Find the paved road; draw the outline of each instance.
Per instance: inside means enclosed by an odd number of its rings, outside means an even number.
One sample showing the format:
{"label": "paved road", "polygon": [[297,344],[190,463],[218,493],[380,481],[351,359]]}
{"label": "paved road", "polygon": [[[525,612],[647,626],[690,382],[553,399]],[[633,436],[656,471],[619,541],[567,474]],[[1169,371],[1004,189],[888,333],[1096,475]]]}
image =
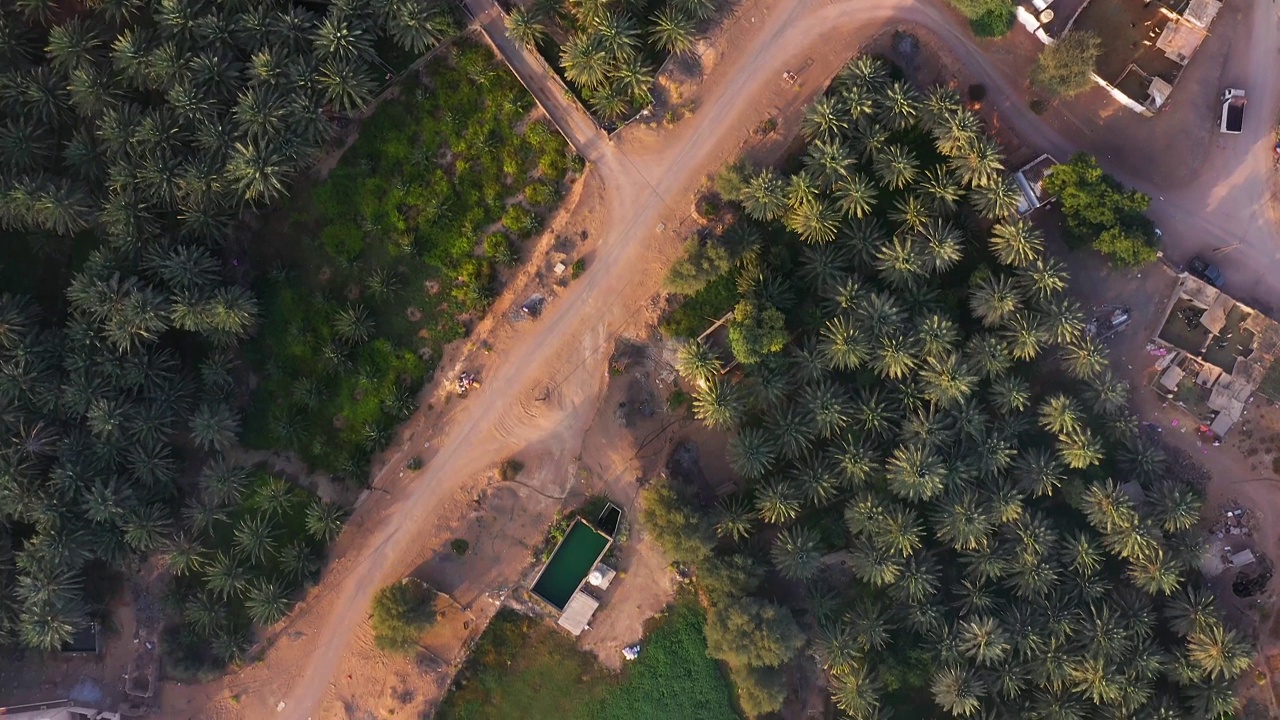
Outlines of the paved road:
{"label": "paved road", "polygon": [[[1079,147],[1077,140],[1054,132],[1028,110],[1019,80],[1003,75],[972,43],[967,27],[936,2],[921,0],[761,0],[751,6],[751,32],[726,49],[704,84],[699,111],[649,143],[611,144],[582,123],[581,115],[557,105],[555,84],[539,79],[535,65],[525,52],[500,38],[497,44],[538,95],[568,119],[568,134],[581,145],[606,193],[607,220],[590,270],[536,323],[525,328],[502,358],[492,359],[483,389],[452,413],[425,471],[398,483],[393,474],[421,449],[407,447],[387,462],[387,477],[374,479],[376,487],[391,487],[391,496],[375,495],[354,520],[374,529],[340,544],[341,557],[315,592],[328,599],[309,608],[302,664],[265,657],[270,680],[242,700],[241,714],[304,720],[317,715],[336,671],[365,619],[373,590],[398,576],[430,533],[435,511],[467,478],[517,449],[546,457],[544,465],[528,471],[548,478],[570,462],[603,392],[612,337],[656,289],[660,273],[653,271],[654,227],[679,217],[705,175],[719,167],[769,112],[782,72],[799,66],[815,48],[849,47],[893,23],[911,23],[927,29],[986,86],[1005,123],[1012,124],[1020,135],[1063,157]],[[1157,178],[1143,177],[1142,168],[1108,168],[1157,197],[1151,213],[1164,230],[1175,258],[1237,238],[1244,244],[1220,260],[1232,278],[1280,304],[1280,242],[1267,210],[1271,166],[1266,143],[1280,96],[1280,73],[1275,72],[1280,44],[1271,3],[1254,3],[1250,38],[1237,38],[1227,80],[1249,89],[1251,114],[1244,136],[1209,155],[1198,182],[1165,191]],[[491,0],[465,0],[483,23],[496,30]],[[546,402],[533,400],[549,383],[557,389]],[[279,698],[286,700],[282,712],[274,712]]]}

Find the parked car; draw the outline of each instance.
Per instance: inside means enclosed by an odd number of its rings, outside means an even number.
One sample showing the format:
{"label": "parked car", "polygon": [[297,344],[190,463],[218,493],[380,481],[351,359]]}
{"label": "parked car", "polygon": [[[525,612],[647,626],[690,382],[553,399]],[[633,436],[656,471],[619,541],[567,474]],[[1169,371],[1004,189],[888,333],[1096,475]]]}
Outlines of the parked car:
{"label": "parked car", "polygon": [[1224,277],[1219,268],[1198,256],[1191,259],[1187,267],[1188,272],[1199,279],[1215,287],[1220,288],[1224,282]]}
{"label": "parked car", "polygon": [[1246,102],[1246,94],[1244,90],[1229,88],[1224,91],[1222,99],[1222,111],[1220,128],[1221,132],[1231,134],[1238,134],[1242,132],[1243,118]]}

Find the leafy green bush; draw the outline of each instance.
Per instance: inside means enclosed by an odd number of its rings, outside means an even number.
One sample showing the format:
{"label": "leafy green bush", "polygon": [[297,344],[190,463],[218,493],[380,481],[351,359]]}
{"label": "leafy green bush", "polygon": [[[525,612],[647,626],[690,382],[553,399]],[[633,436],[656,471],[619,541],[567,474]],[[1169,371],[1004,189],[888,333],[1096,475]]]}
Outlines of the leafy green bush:
{"label": "leafy green bush", "polygon": [[662,321],[661,329],[669,337],[680,337],[689,338],[698,336],[714,322],[734,308],[740,297],[738,292],[735,273],[726,273],[706,285],[695,294],[687,298]]}
{"label": "leafy green bush", "polygon": [[788,335],[783,314],[776,308],[767,303],[750,299],[744,299],[735,306],[733,318],[729,322],[728,336],[730,345],[735,357],[742,363],[748,365],[758,363],[767,356],[781,351],[787,343]]}
{"label": "leafy green bush", "polygon": [[362,230],[352,222],[337,222],[323,229],[320,236],[321,242],[326,250],[336,258],[344,260],[351,260],[357,257],[363,248],[364,244],[364,235]]}
{"label": "leafy green bush", "polygon": [[533,183],[526,188],[524,195],[526,200],[531,206],[541,208],[550,206],[558,200],[559,194],[555,186],[548,182],[542,181],[538,181]]}
{"label": "leafy green bush", "polygon": [[505,233],[496,232],[485,237],[484,248],[485,257],[495,263],[508,265],[515,264],[518,258],[510,239]]}
{"label": "leafy green bush", "polygon": [[974,34],[980,37],[1000,37],[1007,33],[1012,27],[1015,15],[1013,0],[949,0],[950,4],[968,18]]}
{"label": "leafy green bush", "polygon": [[1098,56],[1101,52],[1101,40],[1096,34],[1086,31],[1072,31],[1057,40],[1054,44],[1044,47],[1041,51],[1031,76],[1034,85],[1050,95],[1061,97],[1067,97],[1093,87],[1092,77]]}
{"label": "leafy green bush", "polygon": [[975,36],[983,38],[997,38],[1006,35],[1013,27],[1015,20],[1015,11],[1012,5],[999,4],[985,10],[977,16],[970,19],[970,27]]}
{"label": "leafy green bush", "polygon": [[714,238],[704,241],[695,235],[687,240],[684,246],[682,256],[673,264],[664,280],[664,285],[667,290],[680,294],[691,295],[700,291],[710,283],[723,275],[733,266],[729,251],[719,240]]}
{"label": "leafy green bush", "polygon": [[570,268],[570,275],[571,279],[576,279],[582,275],[586,268],[585,259],[581,258],[577,258],[572,264]]}
{"label": "leafy green bush", "polygon": [[436,592],[420,581],[412,578],[407,578],[380,589],[375,595],[371,605],[371,621],[374,634],[375,645],[380,649],[405,653],[415,648],[422,633],[437,620],[434,605]]}
{"label": "leafy green bush", "polygon": [[451,541],[450,546],[452,552],[458,556],[464,556],[469,550],[470,545],[468,541],[462,538],[456,538]]}
{"label": "leafy green bush", "polygon": [[508,207],[501,220],[502,226],[519,237],[524,237],[532,234],[539,227],[539,219],[536,214],[522,205],[516,203]]}

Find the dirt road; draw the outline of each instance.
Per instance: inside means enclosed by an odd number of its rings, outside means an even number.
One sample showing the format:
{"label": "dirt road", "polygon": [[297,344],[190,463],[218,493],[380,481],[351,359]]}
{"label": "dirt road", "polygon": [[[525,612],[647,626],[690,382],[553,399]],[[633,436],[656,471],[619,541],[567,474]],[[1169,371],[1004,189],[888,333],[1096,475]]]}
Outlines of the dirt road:
{"label": "dirt road", "polygon": [[[939,4],[917,0],[759,0],[736,11],[735,42],[726,45],[702,87],[698,110],[671,130],[587,144],[591,181],[603,184],[605,220],[587,270],[536,323],[524,327],[487,366],[484,387],[433,422],[441,431],[424,450],[425,430],[388,459],[372,493],[335,549],[336,559],[291,626],[297,636],[286,653],[271,649],[259,665],[246,671],[260,680],[241,684],[234,714],[242,717],[317,718],[342,659],[365,621],[369,601],[376,588],[408,572],[431,531],[435,512],[467,478],[516,451],[538,459],[521,477],[537,488],[556,488],[568,482],[563,476],[600,401],[613,338],[653,293],[680,240],[657,230],[660,223],[670,227],[687,214],[693,192],[777,108],[807,103],[859,43],[890,25],[907,23],[925,28],[975,76],[982,78],[1007,123],[1061,157],[1080,147],[1079,140],[1054,133],[1028,110],[1019,80],[1001,73],[973,44],[966,25]],[[1280,76],[1267,77],[1280,48],[1271,4],[1256,4],[1251,38],[1237,38],[1231,81],[1249,88],[1251,119],[1239,141],[1210,153],[1199,180],[1185,187],[1166,190],[1139,168],[1109,168],[1159,198],[1152,211],[1176,257],[1238,239],[1243,246],[1220,261],[1234,282],[1246,282],[1272,301],[1280,300],[1280,246],[1267,206],[1271,168],[1265,143],[1280,93]],[[797,90],[782,83],[782,72],[803,67],[811,57]],[[166,717],[212,717],[197,707],[171,708]],[[427,460],[424,471],[402,473],[405,461],[416,454]]]}

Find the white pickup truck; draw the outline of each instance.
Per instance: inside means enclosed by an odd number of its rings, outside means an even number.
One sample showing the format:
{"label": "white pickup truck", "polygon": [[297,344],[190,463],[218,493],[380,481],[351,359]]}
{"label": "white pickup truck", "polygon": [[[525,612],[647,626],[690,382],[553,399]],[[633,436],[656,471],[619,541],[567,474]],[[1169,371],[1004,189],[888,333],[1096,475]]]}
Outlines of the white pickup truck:
{"label": "white pickup truck", "polygon": [[1224,91],[1222,98],[1222,112],[1220,129],[1222,133],[1235,134],[1241,133],[1243,125],[1243,118],[1246,101],[1246,93],[1241,89],[1229,88]]}

